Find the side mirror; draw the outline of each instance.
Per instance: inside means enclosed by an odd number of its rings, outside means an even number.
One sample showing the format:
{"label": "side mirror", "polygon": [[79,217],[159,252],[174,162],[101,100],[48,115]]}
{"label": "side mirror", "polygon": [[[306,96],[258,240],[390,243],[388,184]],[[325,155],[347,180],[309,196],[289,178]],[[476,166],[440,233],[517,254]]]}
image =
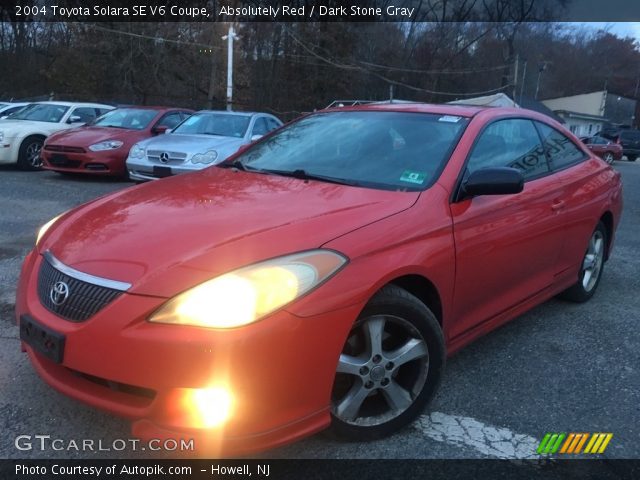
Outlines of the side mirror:
{"label": "side mirror", "polygon": [[251,141],[251,142],[255,141],[261,138],[262,138],[263,135],[257,134],[253,135],[252,134]]}
{"label": "side mirror", "polygon": [[82,118],[79,116],[74,115],[70,116],[67,122],[69,124],[80,123],[84,123]]}
{"label": "side mirror", "polygon": [[155,135],[170,133],[171,129],[168,126],[164,125],[161,125],[157,126],[152,129],[152,133],[157,134]]}
{"label": "side mirror", "polygon": [[469,196],[492,195],[517,194],[523,190],[524,184],[524,178],[521,172],[515,168],[505,167],[492,167],[478,170],[471,173],[462,186],[463,193]]}

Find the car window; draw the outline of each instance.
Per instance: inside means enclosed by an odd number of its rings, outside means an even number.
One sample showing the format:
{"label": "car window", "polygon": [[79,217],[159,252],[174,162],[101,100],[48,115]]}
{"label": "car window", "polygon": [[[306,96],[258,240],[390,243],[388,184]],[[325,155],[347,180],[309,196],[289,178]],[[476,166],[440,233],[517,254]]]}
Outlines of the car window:
{"label": "car window", "polygon": [[636,140],[640,140],[640,132],[636,131],[627,130],[621,132],[620,137],[625,140],[630,140],[634,141]]}
{"label": "car window", "polygon": [[255,122],[252,132],[252,136],[255,135],[265,135],[269,130],[265,117],[258,117]]}
{"label": "car window", "polygon": [[507,119],[493,122],[482,132],[473,149],[467,165],[468,174],[483,168],[494,167],[512,167],[521,171],[525,179],[535,178],[550,172],[549,166],[537,132],[532,122],[525,119]]}
{"label": "car window", "polygon": [[17,106],[6,108],[0,112],[0,115],[5,116],[7,116],[13,113],[17,112],[21,110],[26,107],[23,105],[21,106]]}
{"label": "car window", "polygon": [[71,113],[70,118],[74,116],[80,117],[80,122],[87,123],[91,122],[92,120],[96,118],[96,109],[92,107],[76,107]]}
{"label": "car window", "polygon": [[271,131],[276,129],[280,127],[281,125],[277,120],[271,117],[266,117],[266,119],[268,126],[268,130]]}
{"label": "car window", "polygon": [[158,111],[145,109],[119,108],[108,112],[94,122],[94,126],[105,127],[118,128],[134,130],[141,130],[147,127],[156,115]]}
{"label": "car window", "polygon": [[97,114],[99,116],[103,115],[108,112],[112,110],[113,109],[101,107],[97,107],[99,108],[96,108]]}
{"label": "car window", "polygon": [[319,176],[365,187],[389,190],[416,191],[423,190],[434,182],[468,122],[466,118],[450,115],[392,112],[355,111],[351,112],[331,112],[314,114],[290,124],[265,140],[254,145],[235,159],[244,163],[248,170],[291,172],[302,170],[309,175]]}
{"label": "car window", "polygon": [[250,120],[250,116],[230,113],[219,113],[204,112],[193,114],[177,126],[172,133],[183,134],[199,134],[239,138],[243,138],[248,128]]}
{"label": "car window", "polygon": [[46,122],[53,123],[59,123],[70,107],[57,104],[31,104],[22,109],[13,113],[9,118],[13,120],[25,120]]}
{"label": "car window", "polygon": [[539,129],[546,152],[549,157],[553,169],[560,169],[575,164],[579,162],[587,157],[584,152],[577,147],[568,137],[555,129],[543,123],[536,122]]}
{"label": "car window", "polygon": [[166,128],[172,129],[176,126],[182,121],[182,117],[180,112],[173,112],[167,114],[159,121],[158,126],[168,127]]}

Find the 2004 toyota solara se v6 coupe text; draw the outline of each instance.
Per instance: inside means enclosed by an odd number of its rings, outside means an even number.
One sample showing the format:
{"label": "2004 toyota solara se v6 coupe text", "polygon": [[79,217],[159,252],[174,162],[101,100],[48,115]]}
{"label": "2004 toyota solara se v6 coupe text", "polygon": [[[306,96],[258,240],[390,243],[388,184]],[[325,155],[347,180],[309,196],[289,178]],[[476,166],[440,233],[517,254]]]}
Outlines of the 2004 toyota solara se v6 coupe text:
{"label": "2004 toyota solara se v6 coupe text", "polygon": [[22,270],[15,309],[23,347],[40,376],[55,389],[80,401],[133,420],[133,434],[141,438],[194,438],[199,450],[228,455],[276,447],[330,426],[336,435],[350,439],[373,439],[392,433],[412,421],[432,397],[443,374],[446,355],[556,294],[582,303],[595,293],[611,249],[622,208],[620,175],[552,119],[526,110],[407,104],[392,104],[321,111],[299,119],[244,148],[219,166],[123,190],[68,211],[43,226]]}

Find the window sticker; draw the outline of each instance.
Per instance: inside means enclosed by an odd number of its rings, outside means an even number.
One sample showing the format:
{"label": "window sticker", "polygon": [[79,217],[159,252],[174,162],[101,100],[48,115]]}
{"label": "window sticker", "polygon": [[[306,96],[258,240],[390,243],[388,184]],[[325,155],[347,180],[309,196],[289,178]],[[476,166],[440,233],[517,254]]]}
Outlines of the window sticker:
{"label": "window sticker", "polygon": [[448,122],[455,123],[461,120],[461,117],[457,116],[448,115],[444,115],[437,120],[440,122]]}
{"label": "window sticker", "polygon": [[400,181],[417,184],[422,184],[426,178],[426,173],[408,170],[405,170],[400,177]]}

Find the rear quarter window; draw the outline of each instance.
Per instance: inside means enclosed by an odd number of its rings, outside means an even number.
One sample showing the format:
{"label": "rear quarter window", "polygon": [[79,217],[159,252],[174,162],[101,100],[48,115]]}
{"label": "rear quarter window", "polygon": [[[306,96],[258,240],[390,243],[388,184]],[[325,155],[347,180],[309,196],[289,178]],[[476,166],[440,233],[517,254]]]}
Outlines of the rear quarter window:
{"label": "rear quarter window", "polygon": [[540,133],[545,151],[550,159],[551,165],[554,170],[562,169],[578,163],[586,159],[587,155],[572,142],[567,136],[555,129],[543,123],[536,122],[538,129]]}

